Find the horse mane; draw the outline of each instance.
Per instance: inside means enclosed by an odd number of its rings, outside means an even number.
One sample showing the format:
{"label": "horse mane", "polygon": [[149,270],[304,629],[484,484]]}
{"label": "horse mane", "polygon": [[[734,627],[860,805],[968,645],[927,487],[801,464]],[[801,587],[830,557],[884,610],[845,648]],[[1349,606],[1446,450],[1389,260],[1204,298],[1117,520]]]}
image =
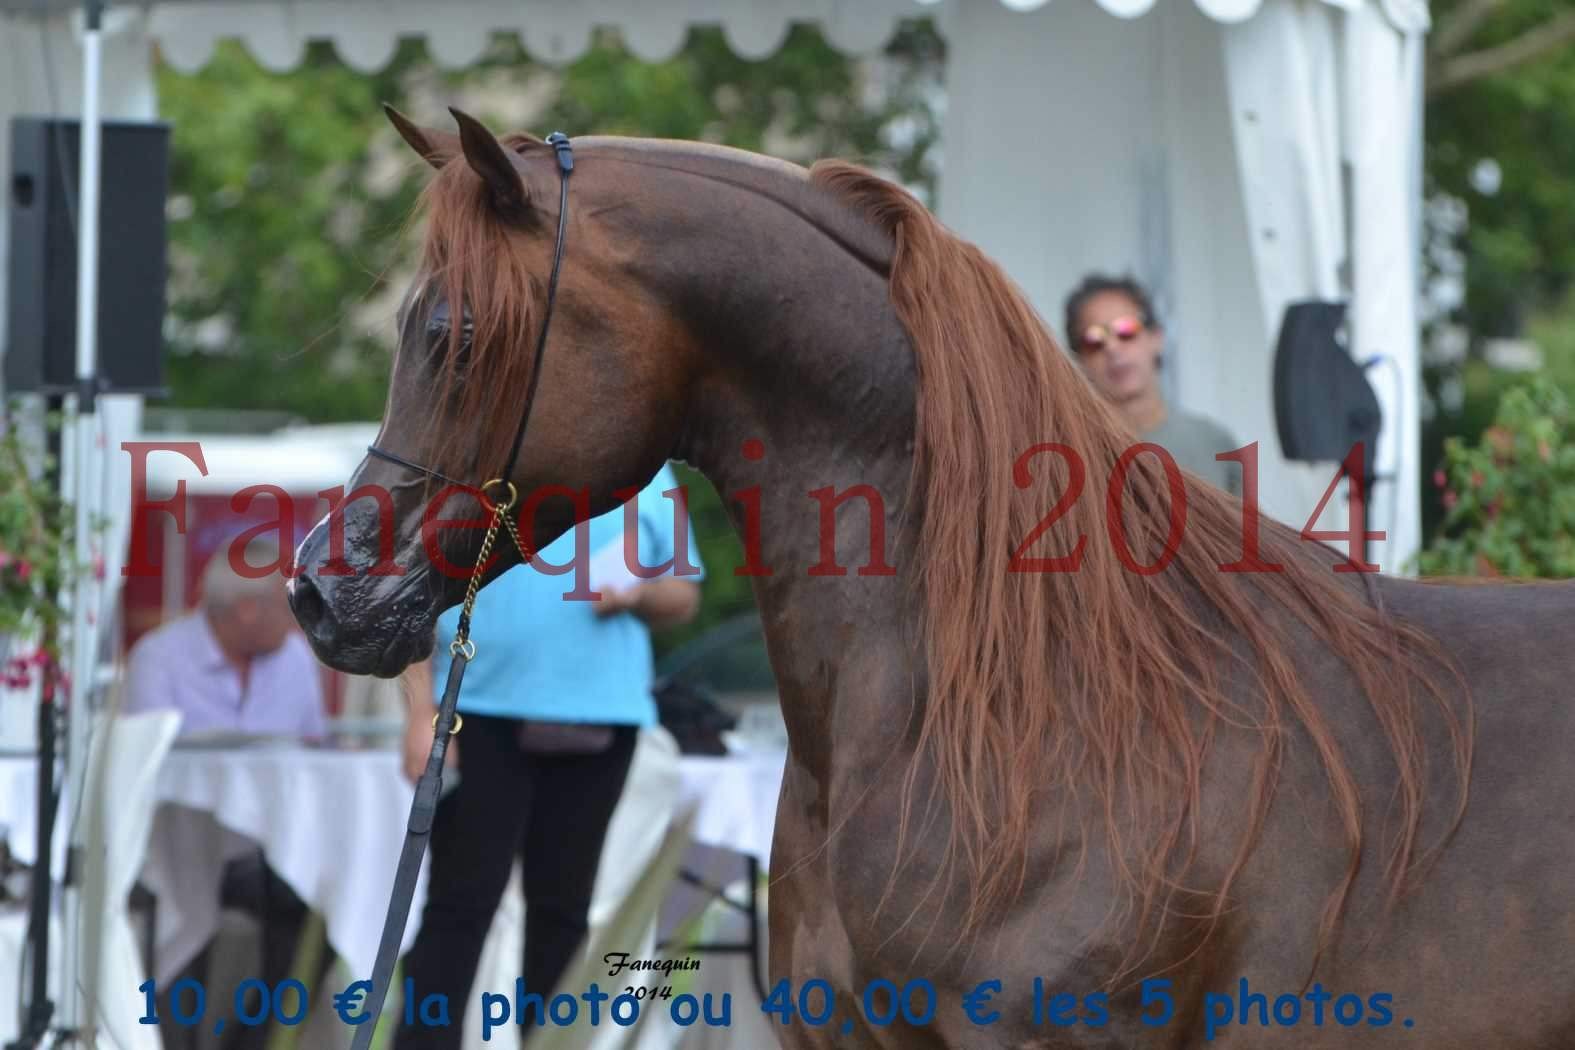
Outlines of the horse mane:
{"label": "horse mane", "polygon": [[[1197,845],[1204,756],[1220,723],[1261,735],[1243,840],[1213,899],[1208,927],[1218,921],[1269,812],[1291,718],[1301,723],[1325,770],[1349,852],[1348,868],[1324,910],[1317,951],[1321,955],[1346,906],[1367,831],[1358,790],[1323,712],[1301,680],[1295,663],[1310,634],[1345,662],[1373,708],[1395,761],[1399,819],[1387,868],[1391,905],[1424,860],[1418,841],[1428,771],[1419,721],[1422,694],[1444,709],[1462,787],[1451,830],[1464,813],[1471,747],[1470,721],[1456,717],[1431,669],[1447,665],[1439,648],[1413,626],[1395,621],[1361,598],[1353,580],[1331,572],[1337,553],[1274,521],[1261,518],[1261,559],[1285,566],[1279,573],[1222,573],[1219,566],[1242,559],[1243,503],[1187,475],[1183,540],[1167,539],[1174,491],[1156,455],[1137,455],[1128,465],[1121,514],[1132,558],[1144,565],[1173,550],[1170,565],[1151,575],[1131,571],[1116,553],[1104,485],[1134,437],[1050,335],[1048,328],[997,264],[946,229],[908,192],[850,163],[824,160],[812,168],[812,179],[893,237],[890,296],[915,352],[919,390],[911,492],[924,513],[918,543],[928,684],[908,800],[922,759],[931,761],[952,820],[945,866],[962,861],[972,894],[963,923],[966,931],[1022,893],[1037,799],[1093,801],[1115,871],[1142,923],[1179,887],[1173,867],[1185,867]],[[1070,448],[1086,466],[1083,490],[1025,551],[1025,556],[1081,555],[1075,571],[1009,572],[1007,560],[1074,480],[1065,456],[1048,452],[1009,472],[1024,451],[1046,441]],[[1229,669],[1256,685],[1262,708],[1244,709],[1226,689]],[[1083,850],[1099,829],[1083,828]]]}
{"label": "horse mane", "polygon": [[[420,264],[424,276],[448,304],[465,304],[473,329],[467,344],[459,310],[450,305],[449,349],[433,362],[437,382],[433,404],[448,406],[449,418],[484,422],[516,420],[522,392],[528,388],[533,355],[518,348],[533,346],[537,328],[537,302],[545,301],[548,264],[532,267],[530,256],[514,240],[521,227],[499,215],[484,182],[461,157],[443,165],[425,185],[412,216],[427,219]],[[423,455],[452,477],[494,478],[504,465],[507,448],[501,441],[481,440],[468,449],[462,443],[477,438],[472,427],[441,428],[442,417],[434,412],[422,426]],[[533,136],[518,133],[499,138],[506,149],[521,152],[532,147],[551,148]]]}

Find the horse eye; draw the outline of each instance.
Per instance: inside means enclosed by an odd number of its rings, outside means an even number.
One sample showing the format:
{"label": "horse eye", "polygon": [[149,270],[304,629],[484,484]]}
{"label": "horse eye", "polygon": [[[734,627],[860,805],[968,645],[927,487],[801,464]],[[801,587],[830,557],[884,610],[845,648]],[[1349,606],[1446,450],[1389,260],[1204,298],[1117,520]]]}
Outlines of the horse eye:
{"label": "horse eye", "polygon": [[[433,364],[437,366],[448,356],[451,344],[451,332],[447,325],[428,325],[429,350]],[[456,368],[463,369],[468,365],[471,354],[473,331],[472,324],[466,323],[460,331],[459,344],[453,363]]]}
{"label": "horse eye", "polygon": [[[429,347],[434,358],[439,358],[447,352],[451,336],[451,317],[446,301],[438,301],[427,320],[426,331]],[[473,324],[467,309],[463,318],[463,325],[460,331],[459,348],[456,363],[462,365],[468,360],[473,334]]]}

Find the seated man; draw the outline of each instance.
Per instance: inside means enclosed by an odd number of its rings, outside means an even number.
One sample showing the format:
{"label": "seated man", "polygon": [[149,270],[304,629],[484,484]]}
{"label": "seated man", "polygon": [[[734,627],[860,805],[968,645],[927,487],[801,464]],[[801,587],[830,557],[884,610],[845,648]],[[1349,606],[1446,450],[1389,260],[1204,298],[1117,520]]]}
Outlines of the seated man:
{"label": "seated man", "polygon": [[[200,607],[142,636],[130,652],[123,710],[129,712],[174,708],[183,714],[181,735],[223,730],[318,740],[327,732],[319,664],[297,628],[287,602],[283,576],[277,570],[254,580],[237,572],[230,562],[231,547],[227,543],[210,559],[203,575]],[[271,989],[288,977],[308,908],[256,851],[227,864],[219,893],[223,907],[248,912],[262,921],[263,957],[259,976]],[[194,1046],[198,1028],[177,1025],[170,1010],[169,987],[159,987],[159,1028],[166,1050]],[[224,1050],[261,1050],[266,1044],[269,1026],[232,1024],[221,1037]],[[277,564],[279,546],[270,539],[258,537],[245,547],[245,564],[255,567]],[[206,986],[206,947],[183,973]],[[257,1014],[260,1003],[248,1003],[248,1015]],[[332,954],[325,953],[324,971]]]}
{"label": "seated man", "polygon": [[[231,564],[230,545],[224,545],[209,560],[203,576],[200,607],[140,637],[129,655],[124,711],[176,708],[182,714],[181,735],[218,730],[319,739],[327,734],[319,664],[290,612],[282,574],[276,571],[255,579],[239,574]],[[253,567],[277,563],[278,544],[261,536],[246,546],[245,563]]]}

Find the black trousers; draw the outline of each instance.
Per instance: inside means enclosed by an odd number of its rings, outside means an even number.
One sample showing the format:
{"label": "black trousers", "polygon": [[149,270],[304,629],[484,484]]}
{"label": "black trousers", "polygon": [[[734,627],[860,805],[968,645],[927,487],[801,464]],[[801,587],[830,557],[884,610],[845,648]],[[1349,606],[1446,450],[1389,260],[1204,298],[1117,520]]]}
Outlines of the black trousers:
{"label": "black trousers", "polygon": [[[588,911],[608,825],[624,787],[637,739],[636,726],[616,726],[613,744],[604,752],[586,755],[536,755],[519,749],[517,720],[466,714],[459,738],[460,784],[439,802],[431,831],[428,891],[417,938],[403,963],[404,978],[412,980],[416,1004],[433,992],[447,996],[450,1025],[423,1026],[418,1009],[412,1009],[414,1024],[401,1024],[394,1041],[395,1050],[453,1050],[461,1045],[466,1010],[483,991],[513,996],[514,987],[472,989],[482,950],[517,856],[522,861],[526,920],[521,976],[528,992],[540,992],[546,1000],[582,944],[588,928]],[[527,1033],[535,1017],[532,1012],[521,1030]]]}

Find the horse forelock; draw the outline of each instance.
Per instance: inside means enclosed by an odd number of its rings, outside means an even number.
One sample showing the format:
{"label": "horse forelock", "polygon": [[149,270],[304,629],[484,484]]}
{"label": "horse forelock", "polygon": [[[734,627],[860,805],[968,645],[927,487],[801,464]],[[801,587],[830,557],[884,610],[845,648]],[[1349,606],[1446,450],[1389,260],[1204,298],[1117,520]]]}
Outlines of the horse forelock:
{"label": "horse forelock", "polygon": [[[417,302],[429,304],[439,298],[447,301],[451,320],[448,345],[436,362],[432,404],[445,407],[428,415],[423,424],[423,447],[443,472],[456,477],[492,478],[502,466],[507,452],[502,426],[513,419],[529,380],[533,361],[529,349],[539,323],[537,301],[544,299],[547,273],[531,262],[514,225],[497,214],[484,181],[459,158],[435,173],[420,196],[415,213],[425,218]],[[478,447],[469,450],[470,462],[459,460],[473,424],[498,426],[497,434],[486,434]],[[502,140],[507,148],[518,150],[540,142],[528,136],[510,135]],[[471,324],[469,347],[462,352],[464,316]]]}
{"label": "horse forelock", "polygon": [[[1344,660],[1374,708],[1396,762],[1400,811],[1388,872],[1395,896],[1423,858],[1418,838],[1425,781],[1421,695],[1436,703],[1454,742],[1462,792],[1453,820],[1463,814],[1470,749],[1469,718],[1452,711],[1443,679],[1455,671],[1429,639],[1364,602],[1293,529],[1263,519],[1260,558],[1285,566],[1277,573],[1223,573],[1220,566],[1242,560],[1242,503],[1209,486],[1186,480],[1184,535],[1166,569],[1142,576],[1121,561],[1107,527],[1106,483],[1133,439],[998,265],[944,228],[913,196],[858,167],[827,161],[812,171],[817,182],[859,209],[895,240],[890,282],[892,301],[911,338],[919,379],[913,484],[924,513],[919,542],[929,681],[918,757],[932,764],[952,809],[948,863],[962,861],[973,895],[964,923],[969,930],[1019,895],[1027,874],[1038,798],[1089,806],[1104,827],[1084,827],[1083,846],[1101,841],[1141,920],[1165,909],[1198,845],[1202,773],[1208,742],[1220,724],[1258,728],[1262,745],[1237,853],[1220,885],[1192,890],[1214,897],[1208,926],[1217,921],[1264,823],[1284,742],[1283,716],[1300,722],[1323,764],[1351,854],[1344,880],[1333,890],[1319,933],[1323,946],[1343,911],[1366,833],[1357,787],[1319,705],[1298,676],[1297,659],[1316,645]],[[1173,496],[1163,467],[1147,453],[1129,461],[1120,512],[1132,560],[1150,564],[1166,546]],[[1080,557],[1073,571],[1009,572],[1007,558],[1033,535],[1024,557]],[[1258,695],[1247,704],[1226,685],[1238,657],[1232,641],[1245,642]],[[1077,479],[1066,456],[1081,462],[1081,491],[1041,533],[1041,518]],[[1053,441],[1066,449],[1022,457],[1027,450]]]}

